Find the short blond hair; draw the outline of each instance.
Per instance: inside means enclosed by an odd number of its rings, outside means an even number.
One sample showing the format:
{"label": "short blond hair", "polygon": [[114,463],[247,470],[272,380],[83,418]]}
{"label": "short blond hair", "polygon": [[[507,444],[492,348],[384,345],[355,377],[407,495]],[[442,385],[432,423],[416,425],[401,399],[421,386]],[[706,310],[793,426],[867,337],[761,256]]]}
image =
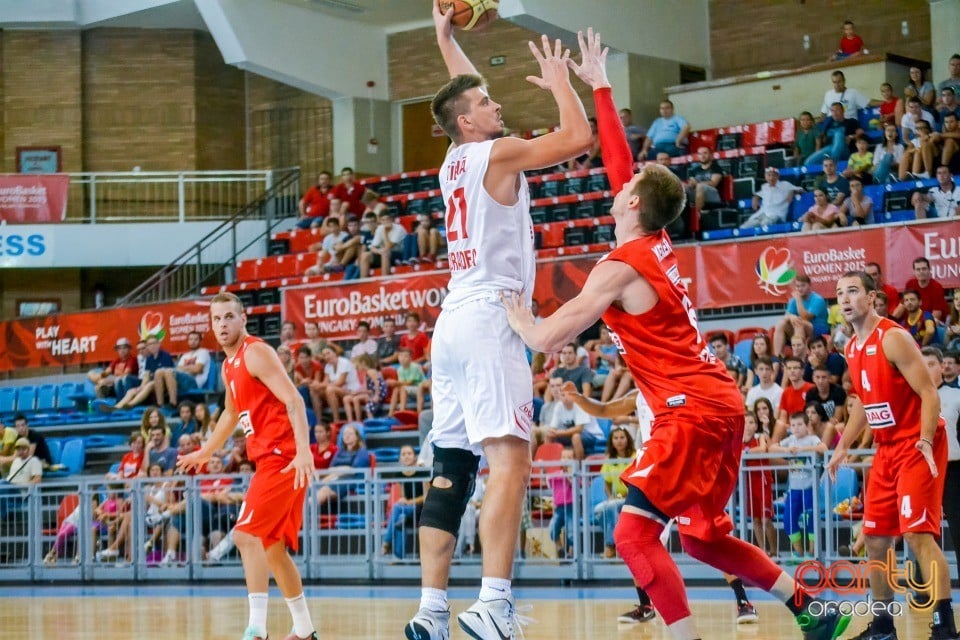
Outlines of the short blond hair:
{"label": "short blond hair", "polygon": [[643,229],[647,231],[659,231],[679,217],[686,203],[686,195],[682,184],[678,177],[667,167],[657,164],[648,164],[644,166],[643,175],[634,188],[633,194],[639,196],[641,201],[640,206],[639,221]]}
{"label": "short blond hair", "polygon": [[210,301],[211,305],[218,303],[235,303],[242,314],[246,311],[243,304],[239,297],[230,292],[220,292],[213,297]]}

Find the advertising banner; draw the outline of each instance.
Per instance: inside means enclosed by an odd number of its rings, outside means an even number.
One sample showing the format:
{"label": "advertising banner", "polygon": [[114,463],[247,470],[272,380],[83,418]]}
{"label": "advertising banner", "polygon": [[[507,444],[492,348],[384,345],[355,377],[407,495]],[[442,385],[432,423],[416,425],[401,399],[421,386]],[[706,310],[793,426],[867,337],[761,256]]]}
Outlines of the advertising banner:
{"label": "advertising banner", "polygon": [[26,224],[62,222],[65,218],[70,177],[65,174],[0,174],[0,219],[9,224]]}

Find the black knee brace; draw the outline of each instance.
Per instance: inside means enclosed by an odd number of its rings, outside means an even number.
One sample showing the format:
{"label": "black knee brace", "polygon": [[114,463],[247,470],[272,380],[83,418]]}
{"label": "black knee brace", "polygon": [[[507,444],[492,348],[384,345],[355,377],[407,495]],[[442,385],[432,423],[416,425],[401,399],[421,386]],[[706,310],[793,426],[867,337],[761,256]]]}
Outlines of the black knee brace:
{"label": "black knee brace", "polygon": [[458,535],[461,519],[474,488],[480,457],[466,450],[440,447],[434,446],[434,459],[433,478],[446,478],[452,485],[444,488],[431,484],[425,498],[419,524],[448,532],[455,536]]}

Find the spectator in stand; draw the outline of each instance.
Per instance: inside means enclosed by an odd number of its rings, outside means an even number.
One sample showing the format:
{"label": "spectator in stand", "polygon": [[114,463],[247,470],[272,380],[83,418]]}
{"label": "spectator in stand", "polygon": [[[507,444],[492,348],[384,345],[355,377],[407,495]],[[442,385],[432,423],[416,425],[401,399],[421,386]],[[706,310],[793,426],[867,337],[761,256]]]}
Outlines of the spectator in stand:
{"label": "spectator in stand", "polygon": [[[355,394],[362,390],[357,371],[350,359],[339,355],[330,347],[326,347],[321,353],[326,381],[325,390],[325,397],[331,412],[331,422],[339,421],[341,402],[345,394]],[[362,420],[361,416],[352,416],[352,407],[345,407],[346,421]]]}
{"label": "spectator in stand", "polygon": [[619,117],[625,133],[634,160],[641,160],[640,153],[646,133],[646,130],[641,126],[633,124],[632,119],[632,111],[628,108],[624,108],[619,110]]}
{"label": "spectator in stand", "polygon": [[827,197],[828,202],[839,207],[850,194],[849,183],[844,177],[837,173],[837,167],[836,160],[830,156],[823,159],[823,174],[817,178],[814,184],[814,189],[819,189],[823,190]]}
{"label": "spectator in stand", "polygon": [[[875,262],[870,262],[865,265],[864,270],[867,275],[871,277],[876,284],[876,291],[886,293],[888,301],[892,302],[895,307],[899,300],[899,294],[896,288],[885,282],[881,268],[879,264]],[[886,317],[886,314],[881,314],[881,317]]]}
{"label": "spectator in stand", "polygon": [[902,295],[902,305],[905,311],[900,321],[901,326],[908,331],[920,347],[925,347],[934,343],[936,336],[936,323],[932,314],[921,307],[920,295],[916,290],[906,289]]}
{"label": "spectator in stand", "polygon": [[[754,544],[770,556],[775,557],[778,553],[776,535],[772,521],[773,515],[773,498],[772,493],[773,483],[772,470],[747,471],[743,477],[746,481],[746,511],[753,524]],[[758,431],[758,422],[755,414],[751,411],[747,411],[744,422],[743,445],[743,453],[756,454],[766,453],[769,446],[769,439],[768,435]],[[766,465],[767,460],[753,460],[744,462],[745,467]]]}
{"label": "spectator in stand", "polygon": [[714,355],[728,370],[735,372],[735,382],[739,388],[744,388],[747,378],[748,368],[741,358],[730,351],[728,339],[724,333],[717,333],[709,337],[709,344]]}
{"label": "spectator in stand", "polygon": [[848,180],[854,177],[859,178],[863,184],[872,184],[873,177],[872,172],[874,163],[873,154],[869,149],[869,141],[864,133],[856,136],[854,143],[857,150],[849,156],[847,166],[841,175]]}
{"label": "spectator in stand", "polygon": [[322,349],[328,346],[332,347],[338,354],[342,354],[343,350],[340,346],[334,343],[330,342],[320,335],[318,326],[316,322],[308,321],[304,323],[304,327],[307,340],[305,345],[310,349],[311,353],[314,358],[319,358]]}
{"label": "spectator in stand", "polygon": [[775,382],[773,364],[772,358],[765,356],[761,356],[756,359],[754,363],[754,369],[758,379],[758,383],[749,389],[746,395],[746,405],[752,407],[760,396],[768,399],[773,407],[774,415],[776,415],[781,399],[783,391],[782,387]]}
{"label": "spectator in stand", "polygon": [[365,354],[354,359],[355,366],[361,375],[361,391],[343,396],[345,406],[353,406],[352,415],[359,421],[363,415],[368,419],[380,417],[383,412],[384,404],[389,401],[390,389],[373,356]]}
{"label": "spectator in stand", "polygon": [[202,402],[197,402],[194,408],[194,417],[197,427],[196,433],[199,435],[201,444],[207,440],[210,434],[213,425],[215,425],[210,414],[208,406]]}
{"label": "spectator in stand", "polygon": [[149,442],[150,432],[152,428],[159,427],[163,429],[165,438],[164,443],[166,447],[170,444],[172,436],[172,432],[162,411],[157,406],[151,406],[146,409],[141,417],[141,432],[147,442]]}
{"label": "spectator in stand", "polygon": [[284,370],[291,381],[294,381],[294,370],[296,365],[291,348],[287,345],[281,344],[276,350]]}
{"label": "spectator in stand", "polygon": [[805,232],[832,228],[842,226],[844,221],[842,212],[838,207],[829,201],[826,193],[821,188],[814,191],[815,200],[813,205],[803,214],[798,219],[802,224],[801,230]]}
{"label": "spectator in stand", "polygon": [[[938,165],[946,167],[948,172],[952,170],[953,160],[957,154],[960,137],[960,129],[958,129],[958,114],[950,113],[943,118],[941,132],[932,132],[926,143],[921,146],[920,152],[923,159],[924,173],[932,174]],[[960,163],[956,163],[959,168]]]}
{"label": "spectator in stand", "polygon": [[673,102],[664,99],[659,106],[660,117],[654,120],[648,130],[641,149],[641,157],[650,160],[654,160],[659,152],[666,152],[672,157],[677,157],[683,155],[687,152],[687,138],[691,130],[687,121],[681,116],[675,114]]}
{"label": "spectator in stand", "polygon": [[960,188],[955,183],[948,167],[940,165],[936,172],[938,184],[925,193],[918,191],[914,193],[911,199],[915,210],[916,219],[924,219],[931,215],[941,219],[956,217],[958,213],[958,206],[960,206]]}
{"label": "spectator in stand", "polygon": [[879,127],[884,127],[891,124],[897,126],[903,108],[901,99],[895,95],[892,84],[885,82],[880,85],[881,99],[871,101],[871,106],[879,106]]}
{"label": "spectator in stand", "polygon": [[360,221],[354,214],[347,214],[345,230],[331,246],[332,257],[324,267],[325,272],[337,273],[342,272],[357,262],[363,245],[363,240],[360,230]]}
{"label": "spectator in stand", "polygon": [[874,181],[881,185],[891,181],[890,177],[892,172],[898,174],[900,164],[903,158],[905,150],[904,146],[899,140],[899,131],[896,125],[887,123],[884,127],[884,139],[876,147],[873,154],[874,167],[873,172]]}
{"label": "spectator in stand", "polygon": [[766,167],[765,172],[765,181],[758,192],[754,193],[752,204],[754,213],[742,223],[741,228],[745,228],[784,223],[788,213],[795,194],[804,190],[788,182],[779,180],[779,170],[774,167]]}
{"label": "spectator in stand", "polygon": [[357,341],[350,351],[349,356],[352,361],[362,355],[369,355],[376,357],[378,342],[370,336],[370,323],[364,320],[360,320],[357,326]]}
{"label": "spectator in stand", "polygon": [[207,382],[211,367],[211,357],[209,351],[201,346],[202,336],[198,331],[192,331],[188,336],[188,351],[184,352],[178,360],[176,367],[158,369],[155,376],[155,393],[158,405],[162,405],[164,396],[169,395],[169,406],[177,406],[180,391],[185,392],[204,388]]}
{"label": "spectator in stand", "polygon": [[342,481],[359,478],[358,470],[370,468],[371,464],[371,456],[356,425],[352,424],[345,424],[341,430],[340,440],[343,446],[339,447],[331,462],[329,469],[330,473],[323,478],[317,493],[317,502],[322,508],[332,501],[344,497],[350,490],[352,485]]}
{"label": "spectator in stand", "polygon": [[[568,394],[561,394],[558,404],[553,412],[548,428],[543,433],[545,443],[558,442],[566,446],[572,446],[575,460],[584,460],[587,450],[592,451],[596,444],[603,441],[604,435],[595,418],[574,403]],[[555,389],[558,385],[562,389],[563,380],[556,376],[550,379],[550,383]]]}
{"label": "spectator in stand", "polygon": [[407,347],[400,346],[397,351],[398,360],[397,375],[397,383],[392,392],[388,415],[392,416],[399,410],[405,410],[407,406],[408,396],[417,396],[421,384],[425,379],[423,370],[419,364],[413,361],[411,350]]}
{"label": "spectator in stand", "polygon": [[590,149],[582,155],[568,161],[567,168],[570,171],[586,170],[597,167],[603,167],[596,118],[588,118],[588,119],[591,128],[592,138],[592,144]]}
{"label": "spectator in stand", "polygon": [[131,354],[131,344],[127,338],[121,337],[114,346],[118,356],[104,369],[90,372],[87,377],[94,383],[97,397],[102,398],[112,396],[119,398],[123,398],[128,390],[137,387],[140,383],[139,376],[139,365],[136,357]]}
{"label": "spectator in stand", "polygon": [[382,335],[377,341],[377,349],[376,353],[377,359],[381,366],[393,365],[397,363],[397,350],[400,345],[400,338],[396,333],[396,321],[391,317],[383,318],[382,325]]}
{"label": "spectator in stand", "polygon": [[340,200],[340,206],[339,213],[340,217],[345,219],[347,213],[351,213],[357,216],[362,216],[366,208],[363,200],[363,196],[366,190],[362,185],[355,181],[353,169],[349,167],[344,167],[341,171],[341,182],[334,187],[331,193],[331,197]]}
{"label": "spectator in stand", "polygon": [[797,412],[803,412],[806,404],[806,394],[815,386],[803,378],[805,363],[801,358],[795,355],[784,358],[784,379],[783,390],[780,400],[777,422],[783,425],[784,433],[789,420],[789,416]]}
{"label": "spectator in stand", "polygon": [[423,366],[429,364],[430,344],[430,339],[425,333],[421,331],[421,319],[419,313],[415,312],[408,312],[405,319],[405,323],[407,331],[399,340],[399,347],[408,349],[411,353],[413,362]]}
{"label": "spectator in stand", "polygon": [[[874,309],[881,318],[885,318],[895,320],[890,314],[889,297],[882,291],[877,291],[874,303]],[[895,297],[895,301],[899,301],[899,294]]]}
{"label": "spectator in stand", "polygon": [[823,163],[825,158],[830,157],[836,160],[846,159],[849,155],[854,138],[862,132],[855,112],[853,117],[845,116],[843,104],[839,101],[831,104],[828,117],[820,123],[819,127],[821,136],[821,148],[806,159],[803,164],[808,167]]}
{"label": "spectator in stand", "polygon": [[842,108],[842,115],[836,120],[847,119],[857,119],[858,110],[869,106],[869,100],[855,89],[847,88],[845,82],[845,77],[842,71],[836,70],[831,75],[832,89],[826,91],[821,108],[821,114],[825,117],[833,114],[832,105],[839,103]]}
{"label": "spectator in stand", "polygon": [[595,376],[592,383],[594,387],[603,389],[601,396],[601,401],[605,402],[613,398],[615,386],[611,385],[609,391],[605,383],[616,364],[619,356],[617,347],[613,342],[608,329],[604,324],[599,327],[599,339],[591,342],[587,345],[593,356]]}
{"label": "spectator in stand", "polygon": [[[164,475],[172,475],[176,464],[178,453],[177,449],[169,446],[169,436],[163,426],[158,425],[150,427],[144,454],[145,459],[147,463],[147,469],[151,465],[156,464],[160,465]],[[146,470],[141,466],[141,475],[146,475]]]}
{"label": "spectator in stand", "polygon": [[[31,444],[26,438],[20,437],[15,443],[15,450],[14,457],[5,480],[8,485],[13,485],[14,489],[7,487],[0,489],[0,521],[5,520],[11,512],[20,510],[24,505],[24,498],[20,489],[42,482],[43,466],[41,462],[31,451]],[[25,513],[22,518],[26,523],[27,517]]]}
{"label": "spectator in stand", "polygon": [[193,435],[197,430],[197,424],[194,415],[195,404],[189,400],[183,400],[177,405],[180,422],[172,431],[171,439],[175,441],[182,435]]}
{"label": "spectator in stand", "polygon": [[919,98],[914,97],[906,99],[906,112],[901,119],[900,124],[904,140],[909,141],[920,134],[917,128],[920,121],[925,121],[929,125],[931,132],[935,127],[935,120],[932,114],[922,109],[922,104]]}
{"label": "spectator in stand", "polygon": [[329,425],[323,421],[318,421],[314,428],[314,442],[310,446],[310,450],[313,457],[315,469],[328,469],[337,452],[337,445],[331,438],[331,434]]}
{"label": "spectator in stand", "polygon": [[441,250],[445,245],[444,240],[439,231],[434,225],[434,220],[430,213],[422,213],[417,215],[417,224],[413,233],[409,235],[408,239],[415,243],[417,257],[410,259],[406,262],[413,264],[420,263],[434,263]]}
{"label": "spectator in stand", "polygon": [[846,394],[840,386],[831,382],[831,372],[824,364],[814,368],[813,375],[813,388],[808,391],[805,399],[808,404],[815,401],[821,405],[828,418],[832,418],[837,409],[843,407],[846,399]]}
{"label": "spectator in stand", "polygon": [[101,411],[110,412],[114,410],[124,409],[141,404],[155,391],[154,379],[160,369],[171,369],[175,366],[172,357],[167,351],[162,349],[158,337],[151,334],[146,341],[148,355],[142,373],[140,386],[129,390],[122,399],[112,406],[102,403],[97,406]]}
{"label": "spectator in stand", "polygon": [[594,375],[592,370],[588,367],[578,363],[578,344],[570,342],[562,348],[560,354],[560,365],[552,372],[551,377],[558,377],[565,382],[569,381],[574,383],[581,394],[587,397],[591,397],[593,388],[592,383]]}
{"label": "spectator in stand", "polygon": [[938,85],[938,89],[942,91],[944,88],[949,87],[953,88],[956,92],[960,92],[960,53],[955,53],[950,58],[948,64],[950,76]]}
{"label": "spectator in stand", "polygon": [[283,322],[281,326],[280,337],[280,345],[289,346],[297,341],[296,335],[297,327],[295,323],[289,320]]}
{"label": "spectator in stand", "polygon": [[957,98],[957,90],[951,87],[944,87],[940,92],[940,99],[938,103],[936,112],[939,120],[942,123],[945,117],[951,114],[960,117],[960,103]]}
{"label": "spectator in stand", "polygon": [[815,369],[822,366],[826,367],[830,373],[830,382],[834,384],[840,384],[843,374],[847,369],[846,361],[842,355],[828,350],[826,340],[823,335],[818,334],[810,338],[807,344],[807,367],[809,370],[811,381]]}
{"label": "spectator in stand", "polygon": [[815,122],[812,114],[808,111],[803,111],[798,118],[798,124],[795,136],[793,151],[793,155],[796,162],[800,164],[804,164],[808,158],[820,149],[822,145],[819,129],[815,126]]}
{"label": "spectator in stand", "polygon": [[[945,320],[946,327],[945,334],[945,342],[948,352],[960,350],[960,288],[954,289],[950,304],[948,314]],[[948,376],[952,383],[953,378]]]}
{"label": "spectator in stand", "polygon": [[616,556],[614,533],[619,514],[625,502],[627,487],[620,475],[628,468],[630,459],[637,455],[633,439],[625,428],[618,426],[612,429],[607,439],[606,458],[618,462],[606,462],[601,467],[601,476],[604,480],[605,500],[593,506],[593,519],[602,526],[604,533],[604,558],[612,558]]}
{"label": "spectator in stand", "polygon": [[829,327],[827,321],[828,307],[824,298],[812,290],[810,278],[804,273],[800,273],[794,279],[794,291],[787,305],[785,315],[777,324],[774,332],[773,345],[773,354],[782,353],[787,340],[791,339],[795,335],[801,336],[807,341],[814,335],[823,335],[829,333]]}
{"label": "spectator in stand", "polygon": [[19,413],[14,416],[14,428],[17,434],[18,440],[26,438],[29,443],[29,454],[38,458],[45,468],[53,464],[53,462],[48,445],[43,435],[36,431],[31,429],[27,418],[24,414]]}
{"label": "spectator in stand", "polygon": [[954,350],[949,350],[943,353],[943,383],[947,386],[954,388],[960,388],[960,361],[960,353]]}
{"label": "spectator in stand", "polygon": [[909,80],[903,91],[905,98],[909,99],[914,97],[919,99],[923,110],[929,112],[933,112],[937,97],[937,92],[932,82],[923,80],[923,70],[918,67],[914,66],[909,68]]}
{"label": "spectator in stand", "polygon": [[406,537],[408,525],[414,532],[418,524],[429,482],[429,471],[417,465],[417,456],[412,446],[404,445],[400,450],[399,462],[404,469],[398,472],[389,472],[384,474],[385,479],[395,479],[400,486],[401,496],[394,502],[389,511],[381,554],[385,556],[392,552],[396,558],[403,559],[406,555]]}
{"label": "spectator in stand", "polygon": [[868,53],[860,36],[855,33],[854,22],[847,20],[843,23],[842,34],[837,50],[832,56],[827,59],[828,62],[846,59],[860,56]]}
{"label": "spectator in stand", "polygon": [[366,189],[361,197],[361,201],[365,207],[362,216],[370,214],[377,216],[382,212],[388,209],[388,205],[381,200],[379,193],[370,189]]}
{"label": "spectator in stand", "polygon": [[692,204],[702,213],[706,204],[717,205],[721,204],[722,200],[718,189],[723,179],[723,171],[713,163],[713,154],[707,146],[697,148],[697,156],[698,162],[690,165],[685,189],[688,203]]}
{"label": "spectator in stand", "polygon": [[323,370],[319,363],[315,360],[309,347],[305,345],[298,348],[296,364],[293,371],[293,381],[299,392],[310,405],[318,422],[322,419],[323,404],[326,388]]}
{"label": "spectator in stand", "polygon": [[403,258],[404,237],[408,234],[402,225],[395,223],[393,213],[388,210],[381,213],[379,217],[379,224],[367,251],[363,252],[360,257],[360,277],[364,278],[369,277],[371,268],[382,267],[382,276],[390,275],[391,267],[395,262],[400,262]]}
{"label": "spectator in stand", "polygon": [[[919,293],[921,306],[924,310],[930,311],[937,322],[943,322],[949,315],[949,310],[946,300],[945,289],[939,281],[933,279],[929,261],[927,258],[921,256],[913,261],[914,278],[907,281],[905,290],[912,290]],[[902,303],[890,314],[897,319],[902,317],[905,310]]]}
{"label": "spectator in stand", "polygon": [[749,361],[750,373],[747,388],[743,391],[745,393],[758,382],[758,377],[756,369],[757,364],[762,357],[770,358],[774,374],[774,380],[780,378],[780,360],[774,355],[770,338],[766,332],[759,332],[753,336]]}
{"label": "spectator in stand", "polygon": [[[573,478],[575,467],[563,466],[543,471],[547,474],[547,482],[551,491],[554,509],[549,528],[551,541],[555,543],[558,560],[573,556],[573,532],[574,528],[573,511],[574,494],[573,487]],[[571,464],[574,459],[574,451],[568,447],[563,448],[560,459],[561,463]]]}
{"label": "spectator in stand", "polygon": [[139,431],[133,431],[130,435],[128,442],[130,450],[122,456],[119,466],[116,472],[108,472],[105,477],[109,480],[131,479],[139,476],[145,459],[145,436]]}
{"label": "spectator in stand", "polygon": [[849,180],[850,196],[846,198],[840,208],[842,216],[846,221],[848,226],[858,226],[865,225],[873,214],[873,207],[874,203],[870,197],[864,193],[863,187],[863,183],[860,177],[854,175]]}
{"label": "spectator in stand", "polygon": [[320,243],[315,243],[310,249],[316,251],[317,259],[315,265],[310,267],[305,271],[305,275],[312,276],[327,272],[342,271],[341,265],[335,261],[336,249],[339,245],[342,251],[343,245],[349,238],[348,232],[341,229],[341,224],[339,218],[331,216],[327,218],[323,224],[324,235]]}
{"label": "spectator in stand", "polygon": [[299,215],[297,227],[301,229],[305,229],[321,224],[325,218],[329,215],[331,206],[330,197],[332,189],[331,182],[331,173],[322,170],[317,179],[317,183],[308,189],[299,203]]}

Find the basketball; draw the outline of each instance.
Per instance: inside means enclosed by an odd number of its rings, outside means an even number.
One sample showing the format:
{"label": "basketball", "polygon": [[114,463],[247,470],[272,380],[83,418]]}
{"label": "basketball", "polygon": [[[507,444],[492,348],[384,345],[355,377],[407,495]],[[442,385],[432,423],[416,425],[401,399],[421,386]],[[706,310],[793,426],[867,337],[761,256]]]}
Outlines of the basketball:
{"label": "basketball", "polygon": [[468,31],[481,28],[498,17],[498,0],[452,0],[440,2],[441,11],[445,14],[452,4],[454,10],[452,24],[462,30]]}

